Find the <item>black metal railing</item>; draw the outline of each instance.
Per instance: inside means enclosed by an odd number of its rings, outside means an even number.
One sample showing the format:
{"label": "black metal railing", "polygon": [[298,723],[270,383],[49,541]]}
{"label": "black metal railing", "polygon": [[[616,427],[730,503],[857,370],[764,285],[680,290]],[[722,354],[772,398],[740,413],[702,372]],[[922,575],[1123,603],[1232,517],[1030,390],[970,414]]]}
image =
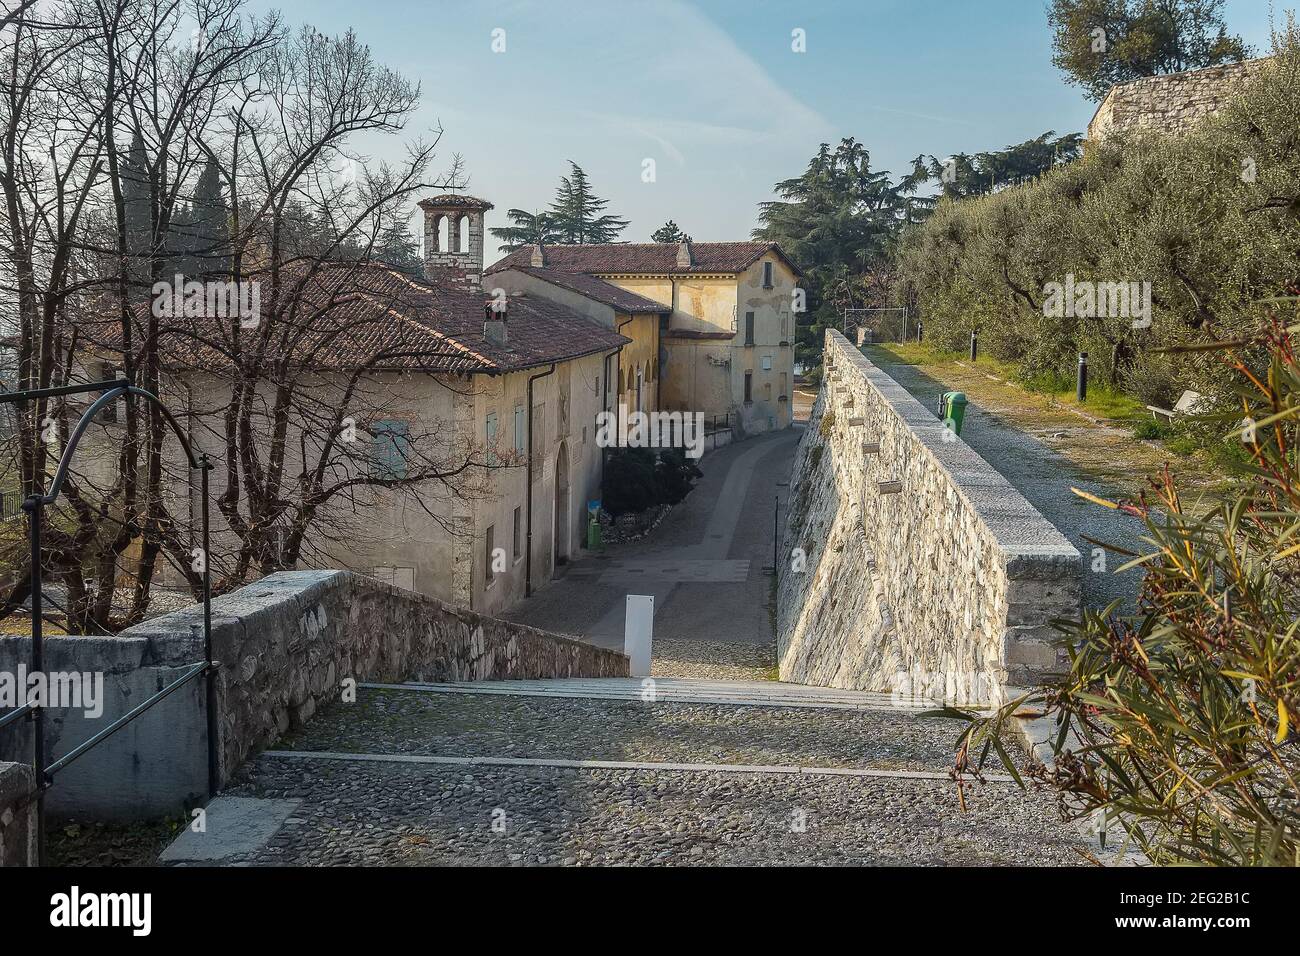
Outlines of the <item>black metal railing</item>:
{"label": "black metal railing", "polygon": [[25,717],[32,725],[32,765],[37,785],[37,863],[46,864],[44,794],[53,784],[54,775],[195,678],[206,676],[209,796],[215,796],[220,782],[216,706],[216,679],[219,663],[213,659],[211,628],[211,593],[209,539],[209,472],[212,466],[206,454],[196,456],[183,429],[161,399],[153,393],[122,379],[85,384],[0,393],[0,404],[16,404],[53,397],[95,392],[102,393],[83,413],[68,438],[48,491],[31,493],[20,505],[28,520],[31,561],[31,621],[30,674],[44,673],[42,598],[43,579],[41,533],[46,507],[56,502],[67,479],[73,456],[86,430],[100,410],[127,395],[138,396],[156,405],[179,440],[191,469],[201,472],[201,545],[202,551],[204,660],[191,665],[182,676],[50,764],[46,764],[44,721],[46,706],[34,699],[0,717],[0,729]]}

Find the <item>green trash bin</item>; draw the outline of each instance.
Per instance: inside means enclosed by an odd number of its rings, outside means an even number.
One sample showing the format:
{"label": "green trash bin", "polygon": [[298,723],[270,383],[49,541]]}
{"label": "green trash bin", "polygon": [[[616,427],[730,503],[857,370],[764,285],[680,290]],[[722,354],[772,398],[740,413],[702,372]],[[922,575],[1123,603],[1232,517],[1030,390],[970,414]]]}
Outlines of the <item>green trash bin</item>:
{"label": "green trash bin", "polygon": [[963,392],[947,392],[942,395],[940,406],[940,416],[946,427],[950,428],[956,435],[960,436],[968,400]]}

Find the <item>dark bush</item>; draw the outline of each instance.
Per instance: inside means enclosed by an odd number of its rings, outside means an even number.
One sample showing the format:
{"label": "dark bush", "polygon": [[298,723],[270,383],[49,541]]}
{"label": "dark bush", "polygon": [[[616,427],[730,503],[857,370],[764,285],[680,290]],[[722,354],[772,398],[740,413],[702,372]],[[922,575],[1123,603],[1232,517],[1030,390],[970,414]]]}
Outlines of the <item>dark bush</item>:
{"label": "dark bush", "polygon": [[682,449],[617,448],[611,451],[605,466],[602,500],[603,508],[612,515],[641,512],[661,504],[675,504],[684,499],[702,473]]}

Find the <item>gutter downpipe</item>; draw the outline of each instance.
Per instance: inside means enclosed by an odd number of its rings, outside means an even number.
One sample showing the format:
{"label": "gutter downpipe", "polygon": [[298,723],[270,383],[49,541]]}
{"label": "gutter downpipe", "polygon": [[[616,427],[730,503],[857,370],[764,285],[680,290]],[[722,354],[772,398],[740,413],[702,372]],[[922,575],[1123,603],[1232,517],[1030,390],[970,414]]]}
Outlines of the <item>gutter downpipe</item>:
{"label": "gutter downpipe", "polygon": [[556,363],[552,362],[548,371],[530,376],[527,385],[527,408],[526,412],[527,430],[526,503],[526,548],[525,563],[526,586],[525,597],[531,596],[532,591],[531,580],[533,529],[533,429],[532,418],[534,381],[553,374],[556,368]]}

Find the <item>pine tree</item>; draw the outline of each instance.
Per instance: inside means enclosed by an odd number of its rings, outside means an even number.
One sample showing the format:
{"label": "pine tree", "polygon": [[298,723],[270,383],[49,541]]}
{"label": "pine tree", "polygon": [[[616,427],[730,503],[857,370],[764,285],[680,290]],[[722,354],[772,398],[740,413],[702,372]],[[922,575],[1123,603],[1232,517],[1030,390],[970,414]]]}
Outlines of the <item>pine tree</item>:
{"label": "pine tree", "polygon": [[613,241],[628,226],[628,220],[609,214],[601,215],[609,201],[592,195],[589,181],[584,171],[571,160],[571,175],[562,178],[555,200],[550,207],[549,220],[559,242],[565,244],[606,243]]}
{"label": "pine tree", "polygon": [[188,277],[220,276],[229,272],[229,210],[223,193],[219,170],[210,160],[202,169],[190,203],[176,215],[173,226],[174,238],[169,244],[176,250],[175,269]]}
{"label": "pine tree", "polygon": [[498,247],[500,252],[507,253],[524,246],[539,243],[554,244],[560,242],[552,228],[549,216],[544,212],[530,213],[520,209],[513,208],[508,210],[507,215],[513,224],[509,226],[491,228],[490,233],[496,238],[502,240],[502,244]]}
{"label": "pine tree", "polygon": [[671,219],[654,232],[651,237],[651,241],[657,243],[677,243],[691,238],[681,230],[674,221]]}

